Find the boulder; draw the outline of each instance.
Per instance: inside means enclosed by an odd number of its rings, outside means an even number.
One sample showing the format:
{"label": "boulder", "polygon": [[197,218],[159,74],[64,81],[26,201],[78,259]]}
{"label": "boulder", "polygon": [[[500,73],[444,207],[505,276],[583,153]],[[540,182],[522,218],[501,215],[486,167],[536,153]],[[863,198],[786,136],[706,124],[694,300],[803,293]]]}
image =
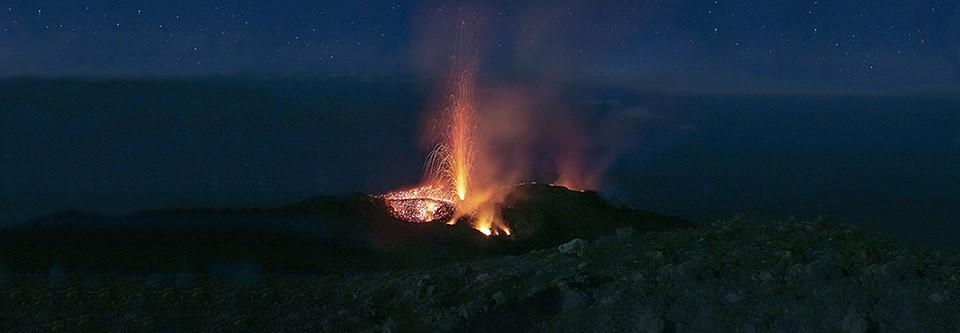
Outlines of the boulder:
{"label": "boulder", "polygon": [[579,290],[575,289],[563,289],[561,293],[562,300],[561,307],[562,311],[567,312],[575,311],[584,308],[588,304],[590,300],[590,296],[583,292]]}
{"label": "boulder", "polygon": [[844,333],[867,333],[871,325],[867,319],[853,311],[850,311],[844,318],[841,323],[841,327],[840,331]]}
{"label": "boulder", "polygon": [[686,281],[701,281],[711,279],[715,277],[715,273],[713,269],[706,260],[699,258],[695,258],[684,262],[677,266],[677,277]]}
{"label": "boulder", "polygon": [[587,242],[582,239],[574,239],[566,243],[559,245],[558,249],[560,253],[578,255],[582,255],[586,248]]}
{"label": "boulder", "polygon": [[824,257],[819,259],[818,259],[811,262],[805,266],[805,272],[808,278],[821,281],[830,280],[835,280],[840,278],[842,274],[842,269],[832,257]]}
{"label": "boulder", "polygon": [[662,316],[653,314],[649,314],[641,317],[638,323],[637,331],[644,333],[660,333],[665,332],[666,328],[666,322]]}
{"label": "boulder", "polygon": [[917,277],[917,272],[914,264],[905,256],[899,256],[894,259],[886,263],[881,266],[881,272],[884,278],[890,281],[906,281],[911,280]]}

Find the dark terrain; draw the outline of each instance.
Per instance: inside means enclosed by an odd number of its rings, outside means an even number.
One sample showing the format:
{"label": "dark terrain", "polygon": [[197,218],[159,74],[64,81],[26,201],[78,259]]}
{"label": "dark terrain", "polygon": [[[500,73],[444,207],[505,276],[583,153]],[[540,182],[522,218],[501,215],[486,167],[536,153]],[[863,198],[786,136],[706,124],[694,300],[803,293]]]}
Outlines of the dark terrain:
{"label": "dark terrain", "polygon": [[852,227],[794,220],[771,222],[742,219],[697,226],[672,218],[611,204],[595,193],[571,191],[557,186],[526,184],[515,187],[499,211],[514,232],[510,238],[489,238],[461,224],[407,224],[389,217],[379,198],[362,195],[319,198],[273,209],[154,211],[112,218],[68,212],[3,230],[0,275],[0,330],[5,331],[274,331],[500,331],[769,332],[956,332],[960,327],[960,255],[911,248],[885,235]]}
{"label": "dark terrain", "polygon": [[[669,93],[590,86],[570,88],[560,102],[578,111],[587,125],[613,115],[636,131],[606,172],[601,194],[530,184],[516,187],[499,211],[514,232],[509,238],[485,237],[466,224],[405,224],[389,216],[377,196],[359,194],[305,198],[318,193],[381,193],[399,184],[417,183],[424,155],[414,143],[428,94],[409,80],[377,77],[347,76],[303,79],[75,80],[12,79],[0,81],[0,140],[10,142],[0,159],[0,331],[411,331],[528,331],[763,332],[958,332],[960,269],[956,238],[960,217],[960,99],[952,95],[814,95]],[[557,175],[536,171],[531,179],[550,182]]]}
{"label": "dark terrain", "polygon": [[589,241],[576,239],[559,248],[549,247],[518,255],[499,255],[396,270],[344,271],[333,274],[199,274],[186,271],[143,275],[74,273],[66,266],[55,266],[45,273],[0,275],[0,331],[115,331],[119,332],[192,331],[324,331],[328,332],[485,331],[771,332],[956,332],[960,327],[960,255],[911,249],[888,237],[856,228],[804,221],[763,222],[735,220],[695,228],[643,233],[627,226]]}
{"label": "dark terrain", "polygon": [[79,272],[146,272],[188,270],[204,271],[212,265],[237,262],[255,266],[268,272],[295,272],[324,273],[341,270],[398,268],[412,265],[420,266],[492,255],[519,253],[556,244],[572,238],[595,238],[618,227],[631,226],[642,231],[660,231],[690,226],[683,220],[610,204],[594,192],[579,192],[548,185],[527,184],[514,187],[499,210],[514,232],[509,238],[487,237],[469,227],[466,221],[451,226],[444,223],[416,224],[402,222],[389,215],[382,199],[361,194],[338,197],[319,197],[288,206],[258,209],[192,209],[149,211],[125,216],[111,217],[75,212],[66,212],[21,224],[0,228],[0,261],[16,271],[45,271],[54,264]]}
{"label": "dark terrain", "polygon": [[319,328],[334,331],[502,331],[638,332],[956,332],[960,327],[960,255],[909,249],[888,237],[856,228],[832,225],[822,222],[792,221],[766,222],[735,220],[697,228],[663,232],[633,233],[626,228],[592,241],[577,241],[573,249],[551,247],[518,256],[500,257],[430,269],[417,269],[382,273],[335,275],[324,278],[318,285],[324,286],[321,298],[335,300],[306,315]]}

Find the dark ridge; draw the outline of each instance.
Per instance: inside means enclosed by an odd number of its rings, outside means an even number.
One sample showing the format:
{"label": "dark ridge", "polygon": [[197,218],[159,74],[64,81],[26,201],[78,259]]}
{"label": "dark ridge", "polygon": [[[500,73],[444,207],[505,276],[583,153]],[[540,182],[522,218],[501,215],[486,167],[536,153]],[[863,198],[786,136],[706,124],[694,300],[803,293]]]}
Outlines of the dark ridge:
{"label": "dark ridge", "polygon": [[611,204],[593,192],[579,192],[556,186],[525,184],[514,188],[500,207],[500,214],[514,233],[509,237],[486,237],[463,222],[450,226],[444,223],[415,224],[398,221],[390,215],[382,199],[364,194],[313,198],[282,207],[241,209],[169,209],[146,211],[118,217],[110,217],[73,211],[58,213],[26,223],[0,229],[0,260],[17,270],[44,271],[57,262],[73,271],[99,272],[104,271],[138,272],[191,269],[201,271],[219,262],[253,262],[267,272],[332,272],[354,269],[383,269],[440,264],[454,260],[464,260],[492,255],[524,253],[533,249],[554,246],[574,238],[592,239],[608,233],[615,228],[630,226],[637,232],[660,231],[690,226],[682,220]]}

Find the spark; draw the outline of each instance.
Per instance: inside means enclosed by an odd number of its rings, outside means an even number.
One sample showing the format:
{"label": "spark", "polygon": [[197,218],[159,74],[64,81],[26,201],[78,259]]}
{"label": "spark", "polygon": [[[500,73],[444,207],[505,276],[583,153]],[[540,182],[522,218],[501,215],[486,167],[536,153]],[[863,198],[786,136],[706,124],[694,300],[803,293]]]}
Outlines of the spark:
{"label": "spark", "polygon": [[428,155],[424,168],[424,185],[412,189],[388,193],[382,196],[391,214],[398,219],[412,223],[428,223],[448,218],[447,224],[455,224],[462,218],[469,218],[472,227],[487,236],[498,235],[510,235],[510,231],[500,219],[494,199],[499,198],[488,190],[478,190],[472,182],[476,159],[476,120],[474,116],[476,105],[476,54],[470,53],[473,33],[462,23],[457,54],[453,58],[453,70],[448,87],[449,94],[441,113],[438,142]]}
{"label": "spark", "polygon": [[415,223],[428,223],[445,219],[453,215],[455,208],[455,204],[449,196],[448,191],[434,186],[425,186],[407,190],[392,192],[380,196],[386,203],[389,213],[395,217],[406,222]]}

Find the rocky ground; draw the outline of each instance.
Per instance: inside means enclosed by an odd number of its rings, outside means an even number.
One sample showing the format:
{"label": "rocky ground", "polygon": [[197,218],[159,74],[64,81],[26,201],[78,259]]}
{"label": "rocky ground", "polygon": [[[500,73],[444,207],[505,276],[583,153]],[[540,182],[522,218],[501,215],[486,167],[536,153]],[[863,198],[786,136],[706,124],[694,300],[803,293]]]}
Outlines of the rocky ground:
{"label": "rocky ground", "polygon": [[221,331],[225,330],[367,332],[437,331],[598,331],[691,332],[960,332],[960,255],[907,248],[891,238],[850,227],[803,221],[759,222],[736,220],[695,228],[640,234],[627,227],[592,241],[580,240],[523,254],[394,271],[346,272],[333,275],[264,275],[231,280],[189,275],[73,275],[53,272],[40,276],[0,274],[0,331]]}

